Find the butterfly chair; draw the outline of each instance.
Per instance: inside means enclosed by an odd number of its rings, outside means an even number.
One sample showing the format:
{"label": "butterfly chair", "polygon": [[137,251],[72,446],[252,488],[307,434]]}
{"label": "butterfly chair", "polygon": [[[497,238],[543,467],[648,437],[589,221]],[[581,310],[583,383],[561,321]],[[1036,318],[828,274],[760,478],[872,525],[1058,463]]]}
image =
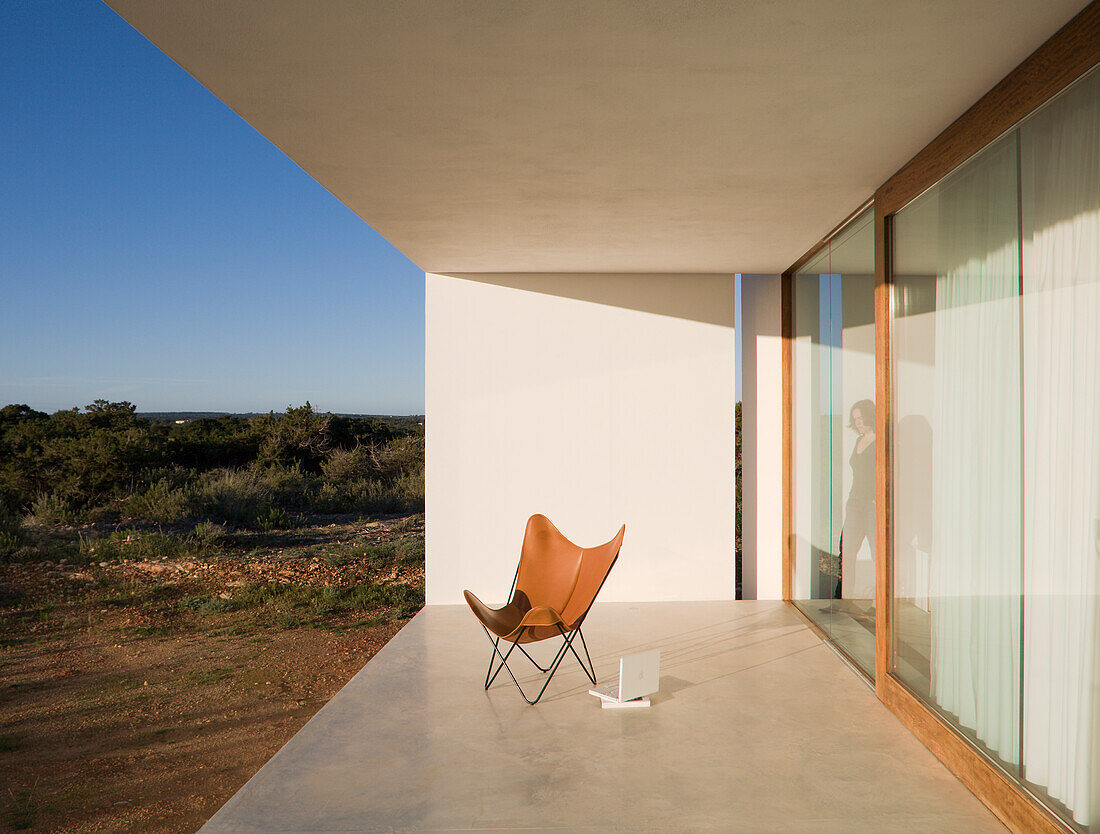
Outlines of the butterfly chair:
{"label": "butterfly chair", "polygon": [[[469,591],[464,591],[466,601],[485,630],[493,648],[485,682],[486,691],[502,669],[506,669],[525,700],[532,705],[539,701],[566,653],[571,651],[592,683],[597,684],[594,670],[580,627],[617,558],[625,532],[625,524],[611,541],[593,548],[582,548],[567,540],[544,515],[535,514],[527,522],[519,563],[507,604],[498,610],[488,607]],[[534,700],[531,700],[506,662],[517,647],[547,677]],[[524,649],[523,644],[561,637],[564,642],[551,663],[544,668]],[[586,654],[587,666],[572,643],[578,636]],[[501,642],[513,644],[503,654],[500,647]]]}

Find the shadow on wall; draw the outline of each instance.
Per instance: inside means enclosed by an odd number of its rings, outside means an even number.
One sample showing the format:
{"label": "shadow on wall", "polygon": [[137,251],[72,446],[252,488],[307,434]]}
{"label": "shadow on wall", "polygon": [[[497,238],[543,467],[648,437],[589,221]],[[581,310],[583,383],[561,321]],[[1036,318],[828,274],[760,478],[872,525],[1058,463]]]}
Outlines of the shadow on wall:
{"label": "shadow on wall", "polygon": [[448,277],[648,313],[733,328],[735,300],[733,274],[678,274],[672,281],[669,274],[651,273],[615,273],[611,274],[567,273],[444,273]]}

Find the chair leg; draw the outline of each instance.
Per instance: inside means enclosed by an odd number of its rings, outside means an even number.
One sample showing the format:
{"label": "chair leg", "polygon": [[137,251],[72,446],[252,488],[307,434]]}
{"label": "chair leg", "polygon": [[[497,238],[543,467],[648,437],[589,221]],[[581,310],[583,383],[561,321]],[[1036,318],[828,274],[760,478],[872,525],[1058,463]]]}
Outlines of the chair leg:
{"label": "chair leg", "polygon": [[[493,648],[484,688],[487,690],[502,668],[506,669],[514,684],[526,702],[532,706],[540,700],[567,651],[571,651],[577,659],[589,680],[595,685],[596,678],[589,653],[582,634],[579,628],[568,634],[558,625],[564,641],[550,665],[544,669],[535,662],[519,643],[518,638],[506,652],[502,654],[499,648],[500,638],[495,638],[483,627]],[[507,659],[517,646],[524,655],[541,671],[548,674],[540,690],[534,699],[529,698],[508,664]],[[588,662],[587,667],[573,646],[573,641],[579,634]],[[496,671],[492,671],[495,663]],[[500,664],[496,663],[498,657]]]}
{"label": "chair leg", "polygon": [[484,687],[487,690],[499,672],[502,666],[498,664],[495,673],[492,669],[497,658],[497,646],[499,643],[499,638],[495,638],[485,629],[486,634],[489,638],[494,650],[490,657],[489,667],[487,671]]}
{"label": "chair leg", "polygon": [[[518,643],[513,643],[506,653],[502,654],[499,649],[500,638],[494,636],[483,626],[485,632],[493,648],[484,686],[487,691],[503,667],[506,668],[506,661],[514,649],[518,647],[522,653],[530,659],[530,655]],[[543,672],[549,671],[544,669],[532,660],[537,669]],[[496,662],[496,670],[492,669]],[[509,674],[512,674],[509,667]]]}
{"label": "chair leg", "polygon": [[581,643],[588,661],[587,666],[581,660],[574,647],[570,644],[570,648],[593,685],[598,684],[594,670],[594,666],[591,660],[581,629],[578,627],[575,633],[580,637]]}
{"label": "chair leg", "polygon": [[539,671],[545,673],[549,671],[549,666],[545,668],[540,665],[522,646],[517,644],[518,648]]}

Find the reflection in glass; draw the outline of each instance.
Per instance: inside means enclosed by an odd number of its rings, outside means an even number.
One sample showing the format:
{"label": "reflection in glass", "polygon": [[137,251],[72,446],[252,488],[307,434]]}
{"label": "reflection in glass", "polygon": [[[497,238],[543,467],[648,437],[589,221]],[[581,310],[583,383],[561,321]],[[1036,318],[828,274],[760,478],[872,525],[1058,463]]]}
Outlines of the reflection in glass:
{"label": "reflection in glass", "polygon": [[899,212],[894,218],[892,360],[894,403],[894,647],[892,672],[1076,829],[1100,832],[1100,614],[1096,605],[1100,573],[1100,73],[1093,73]]}
{"label": "reflection in glass", "polygon": [[1024,631],[1023,764],[1025,780],[1046,790],[1055,806],[1079,824],[1100,832],[1100,680],[1097,676],[1097,588],[1100,557],[1100,76],[1096,72],[1021,125],[1021,223],[1023,232],[1024,480]]}
{"label": "reflection in glass", "polygon": [[[895,419],[930,427],[931,470],[925,506],[907,506],[905,513],[925,516],[915,524],[932,531],[928,552],[917,556],[917,539],[903,539],[910,525],[898,525],[895,549],[901,577],[920,575],[919,584],[908,589],[899,580],[896,634],[897,674],[948,714],[990,752],[1011,767],[1019,762],[1021,511],[1020,382],[1018,225],[1015,208],[1017,163],[1015,137],[1007,137],[895,216],[895,285],[931,302],[930,312],[896,317]],[[917,449],[903,449],[900,437],[895,462],[896,499],[916,497],[916,484],[908,482]],[[918,463],[917,479],[927,476]]]}
{"label": "reflection in glass", "polygon": [[873,212],[869,209],[855,220],[794,277],[793,307],[792,382],[794,582],[792,595],[797,603],[869,676],[874,674],[875,504],[875,458],[874,259]]}

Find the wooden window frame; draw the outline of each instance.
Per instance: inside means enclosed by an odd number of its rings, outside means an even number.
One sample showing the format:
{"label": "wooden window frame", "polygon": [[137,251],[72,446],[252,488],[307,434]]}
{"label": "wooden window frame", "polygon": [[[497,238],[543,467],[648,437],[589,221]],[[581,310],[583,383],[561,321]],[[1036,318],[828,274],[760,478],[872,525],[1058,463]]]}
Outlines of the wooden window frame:
{"label": "wooden window frame", "polygon": [[[1011,831],[1067,834],[1074,830],[1045,807],[1028,790],[985,757],[963,735],[910,692],[891,672],[893,639],[893,496],[892,492],[893,440],[891,341],[891,238],[893,217],[901,208],[1100,64],[1100,0],[1094,0],[876,190],[873,196],[875,244],[876,435],[879,440],[876,462],[876,616],[875,694]],[[794,274],[829,243],[865,206],[854,212],[781,275],[781,307],[783,396],[783,598],[801,615],[793,600],[793,393],[792,386],[793,292]],[[821,629],[809,623],[822,638],[830,639]]]}

